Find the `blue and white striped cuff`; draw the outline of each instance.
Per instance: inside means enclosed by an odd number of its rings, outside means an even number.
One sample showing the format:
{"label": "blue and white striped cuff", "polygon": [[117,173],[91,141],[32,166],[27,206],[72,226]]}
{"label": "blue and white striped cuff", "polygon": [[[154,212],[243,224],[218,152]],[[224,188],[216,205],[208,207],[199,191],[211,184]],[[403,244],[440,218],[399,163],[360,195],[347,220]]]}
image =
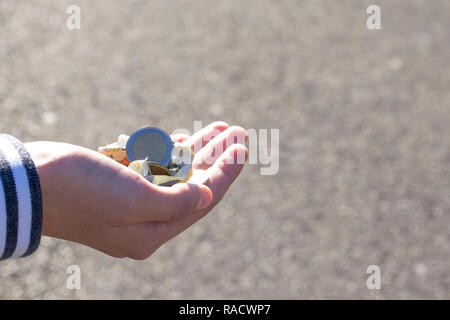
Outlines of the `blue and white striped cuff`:
{"label": "blue and white striped cuff", "polygon": [[13,137],[5,134],[0,134],[0,193],[0,260],[15,257],[21,257],[28,256],[36,250],[40,243],[42,224],[42,197],[38,173],[30,155],[20,141]]}

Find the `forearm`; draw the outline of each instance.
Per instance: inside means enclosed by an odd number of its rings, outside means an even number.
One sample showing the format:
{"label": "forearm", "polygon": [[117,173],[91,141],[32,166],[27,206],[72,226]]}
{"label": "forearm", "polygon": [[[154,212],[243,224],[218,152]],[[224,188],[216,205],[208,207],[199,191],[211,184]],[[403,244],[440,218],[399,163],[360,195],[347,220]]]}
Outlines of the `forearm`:
{"label": "forearm", "polygon": [[20,141],[8,135],[2,134],[0,137],[0,252],[0,260],[7,259],[13,257],[21,257],[29,255],[35,251],[39,245],[40,241],[42,225],[42,198],[40,184],[37,170],[28,152]]}

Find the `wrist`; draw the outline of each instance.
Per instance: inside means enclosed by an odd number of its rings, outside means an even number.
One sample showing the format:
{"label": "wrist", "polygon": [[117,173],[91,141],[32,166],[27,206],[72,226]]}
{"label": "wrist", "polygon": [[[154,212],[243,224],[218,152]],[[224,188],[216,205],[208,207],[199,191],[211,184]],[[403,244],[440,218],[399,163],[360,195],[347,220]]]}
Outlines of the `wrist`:
{"label": "wrist", "polygon": [[61,153],[59,152],[59,148],[56,143],[50,142],[33,142],[25,144],[25,147],[29,152],[34,163],[39,176],[42,198],[42,235],[50,236],[54,236],[52,231],[53,229],[54,220],[53,216],[56,211],[52,199],[54,196],[54,191],[51,190],[55,185],[58,189],[57,182],[53,177],[55,174],[55,166],[57,166],[58,158],[61,158]]}

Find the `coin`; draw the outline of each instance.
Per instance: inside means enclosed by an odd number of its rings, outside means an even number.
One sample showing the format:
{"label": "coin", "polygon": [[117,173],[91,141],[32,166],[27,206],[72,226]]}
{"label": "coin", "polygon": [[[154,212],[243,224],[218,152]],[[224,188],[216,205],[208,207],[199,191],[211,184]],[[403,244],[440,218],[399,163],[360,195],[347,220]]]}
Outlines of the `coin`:
{"label": "coin", "polygon": [[128,167],[136,172],[140,175],[144,177],[151,175],[172,176],[170,170],[166,167],[159,165],[160,164],[150,162],[146,159],[142,160],[137,160],[131,163],[130,163]]}
{"label": "coin", "polygon": [[192,164],[194,157],[194,153],[190,147],[179,144],[175,144],[173,149],[172,156],[172,160],[170,165],[174,167],[171,170],[172,175],[182,179],[181,182],[185,182],[189,179],[192,174]]}
{"label": "coin", "polygon": [[169,167],[176,166],[180,167],[184,164],[188,163],[191,164],[193,160],[194,153],[190,147],[182,144],[176,143],[174,143],[174,146],[172,151],[171,160]]}
{"label": "coin", "polygon": [[200,183],[205,183],[208,178],[207,174],[203,173],[198,170],[193,171],[192,164],[194,157],[194,153],[190,147],[178,143],[174,143],[166,132],[158,128],[152,127],[146,127],[136,131],[129,137],[123,134],[118,137],[117,142],[98,148],[98,151],[110,157],[133,170],[153,184],[164,186],[171,186],[179,182]]}
{"label": "coin", "polygon": [[126,145],[128,141],[129,138],[130,137],[124,134],[122,134],[118,137],[117,141],[117,145],[121,148],[126,149]]}
{"label": "coin", "polygon": [[126,156],[120,163],[123,165],[129,167],[127,166],[131,163],[130,162]]}
{"label": "coin", "polygon": [[150,164],[149,162],[150,172],[154,175],[162,175],[171,176],[171,172],[170,171],[167,167],[159,165],[159,164],[151,162]]}
{"label": "coin", "polygon": [[173,146],[173,142],[168,134],[161,129],[154,127],[145,127],[147,128],[142,128],[134,132],[129,138],[126,144],[126,154],[129,160],[132,162],[136,160],[142,160],[146,158],[150,161],[167,167],[171,160]]}
{"label": "coin", "polygon": [[126,150],[125,150],[127,139],[128,141],[128,136],[122,134],[118,138],[117,142],[112,143],[105,146],[102,146],[98,148],[98,152],[99,152],[117,161],[124,165],[128,166],[129,162],[130,163],[126,155]]}
{"label": "coin", "polygon": [[176,177],[161,175],[150,175],[145,177],[148,181],[154,184],[161,186],[171,186],[181,181],[181,179]]}
{"label": "coin", "polygon": [[151,174],[149,166],[147,160],[138,160],[131,162],[128,167],[136,172],[140,175],[144,177],[150,174]]}
{"label": "coin", "polygon": [[126,150],[115,146],[108,145],[110,146],[99,147],[98,150],[101,153],[119,162],[122,162],[126,157]]}
{"label": "coin", "polygon": [[189,179],[192,174],[192,168],[191,164],[186,164],[180,168],[175,174],[174,177],[181,178],[183,182],[187,181],[187,179]]}

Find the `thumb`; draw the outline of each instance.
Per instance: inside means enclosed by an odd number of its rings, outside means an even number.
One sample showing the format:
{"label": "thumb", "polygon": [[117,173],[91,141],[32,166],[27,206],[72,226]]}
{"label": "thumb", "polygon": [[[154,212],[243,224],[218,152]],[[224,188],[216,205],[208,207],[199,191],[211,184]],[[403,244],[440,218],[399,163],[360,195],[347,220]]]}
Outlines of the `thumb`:
{"label": "thumb", "polygon": [[206,208],[212,202],[212,192],[208,186],[197,184],[179,183],[169,187],[163,187],[152,185],[147,192],[145,204],[140,212],[136,212],[136,223],[140,222],[157,221],[166,222],[178,220],[183,216],[188,214],[194,211]]}

